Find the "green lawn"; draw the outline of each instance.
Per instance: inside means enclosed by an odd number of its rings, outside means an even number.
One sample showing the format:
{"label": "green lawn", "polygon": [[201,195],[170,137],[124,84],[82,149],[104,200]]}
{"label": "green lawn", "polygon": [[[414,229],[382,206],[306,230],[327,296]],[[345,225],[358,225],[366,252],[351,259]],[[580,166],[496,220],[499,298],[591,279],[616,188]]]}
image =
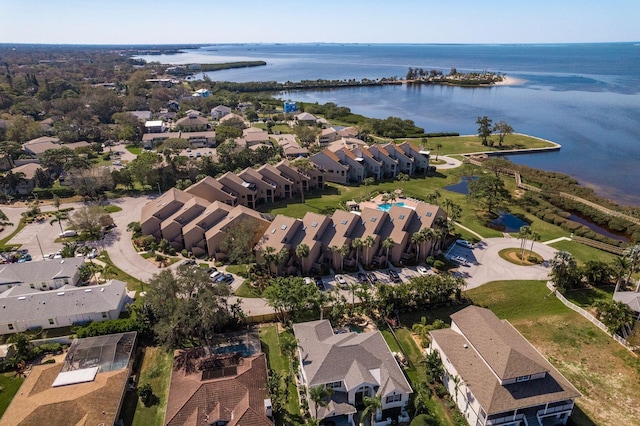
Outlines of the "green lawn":
{"label": "green lawn", "polygon": [[116,205],[108,205],[104,207],[104,210],[108,213],[114,213],[122,211],[122,208]]}
{"label": "green lawn", "polygon": [[577,242],[564,240],[550,245],[558,250],[570,252],[580,265],[589,260],[598,260],[610,263],[617,257],[615,254],[609,253]]}
{"label": "green lawn", "polygon": [[157,403],[149,407],[145,407],[138,398],[133,419],[133,425],[148,426],[155,425],[159,426],[163,425],[164,417],[166,409],[173,359],[172,352],[169,352],[159,347],[146,347],[144,350],[144,357],[138,382],[138,389],[146,383],[151,385],[154,394],[158,399]]}
{"label": "green lawn", "polygon": [[[637,404],[629,404],[628,397],[640,392],[640,363],[632,354],[580,315],[565,307],[555,296],[551,295],[544,282],[532,281],[502,281],[489,283],[467,292],[467,296],[477,304],[491,309],[498,317],[507,319],[584,395],[577,400],[578,409],[573,417],[575,424],[585,425],[600,424],[636,424],[639,413]],[[581,296],[585,301],[589,299],[589,294]]]}
{"label": "green lawn", "polygon": [[109,267],[110,275],[109,273],[109,278],[111,278],[126,282],[128,290],[134,290],[137,292],[144,291],[144,283],[140,280],[134,278],[115,266],[108,255],[107,251],[102,251],[97,259],[106,263]]}
{"label": "green lawn", "polygon": [[[494,135],[490,138],[495,141],[494,147],[483,146],[477,136],[440,137],[436,138],[428,138],[426,148],[435,153],[436,149],[436,144],[441,144],[442,146],[439,151],[440,155],[458,154],[467,153],[489,151],[495,151],[517,149],[524,149],[548,147],[554,146],[546,141],[522,134],[513,134],[505,136],[503,147],[498,147],[498,137]],[[422,144],[421,139],[413,139],[412,142],[418,145]]]}
{"label": "green lawn", "polygon": [[248,298],[258,298],[261,296],[255,288],[250,285],[250,280],[244,280],[243,282],[234,293],[237,297]]}
{"label": "green lawn", "polygon": [[5,373],[0,375],[0,418],[4,414],[10,403],[24,381],[24,378],[20,377],[21,376],[16,377],[14,373]]}
{"label": "green lawn", "polygon": [[[422,362],[422,352],[411,336],[411,331],[404,327],[394,330],[400,343],[400,346],[388,329],[382,329],[381,332],[391,351],[394,352],[402,351],[407,355],[410,361],[410,366],[404,370],[411,384],[419,383],[425,375],[424,365]],[[451,426],[453,424],[442,402],[434,395],[429,402],[428,407],[430,411],[438,420],[439,426]],[[400,348],[401,344],[402,350]]]}
{"label": "green lawn", "polygon": [[127,146],[126,149],[131,153],[137,156],[141,154],[142,152],[142,148],[140,147]]}
{"label": "green lawn", "polygon": [[[263,352],[267,355],[269,367],[272,370],[280,372],[284,374],[290,371],[289,359],[280,352],[278,329],[276,324],[260,328],[260,337]],[[302,418],[300,414],[300,408],[297,396],[297,388],[294,381],[290,381],[288,386],[289,394],[287,409],[287,414],[285,414],[285,419],[277,419],[276,425],[297,424],[302,424]]]}
{"label": "green lawn", "polygon": [[565,297],[570,301],[583,308],[592,307],[594,303],[601,301],[612,301],[615,286],[607,286],[605,287],[595,287],[584,289],[570,290],[565,293]]}

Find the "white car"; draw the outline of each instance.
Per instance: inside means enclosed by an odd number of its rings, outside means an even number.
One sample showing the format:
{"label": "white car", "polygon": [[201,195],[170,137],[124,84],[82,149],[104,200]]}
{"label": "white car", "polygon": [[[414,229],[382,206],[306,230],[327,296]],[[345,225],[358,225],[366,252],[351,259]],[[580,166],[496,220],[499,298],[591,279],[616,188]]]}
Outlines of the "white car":
{"label": "white car", "polygon": [[452,258],[452,260],[460,264],[465,265],[467,264],[467,260],[465,257],[461,256],[456,256]]}
{"label": "white car", "polygon": [[342,275],[337,275],[336,274],[335,279],[340,286],[346,286],[347,284],[346,280],[345,279]]}
{"label": "white car", "polygon": [[462,239],[458,239],[457,241],[456,239],[456,244],[460,245],[467,248],[471,249],[475,246],[474,245],[467,241]]}
{"label": "white car", "polygon": [[59,237],[64,238],[69,237],[73,237],[78,235],[77,231],[73,230],[67,230],[59,234]]}
{"label": "white car", "polygon": [[428,273],[428,271],[426,267],[422,266],[418,266],[417,269],[418,272],[422,275],[427,275]]}
{"label": "white car", "polygon": [[210,277],[212,280],[216,280],[218,278],[222,275],[222,272],[220,271],[214,271],[210,276]]}

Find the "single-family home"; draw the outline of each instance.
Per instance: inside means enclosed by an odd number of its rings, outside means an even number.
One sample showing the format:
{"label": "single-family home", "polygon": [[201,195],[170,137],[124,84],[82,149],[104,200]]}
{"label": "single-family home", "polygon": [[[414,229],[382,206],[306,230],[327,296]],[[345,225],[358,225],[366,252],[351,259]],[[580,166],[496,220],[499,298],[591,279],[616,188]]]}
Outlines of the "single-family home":
{"label": "single-family home", "polygon": [[150,120],[145,122],[145,129],[146,133],[161,133],[165,131],[164,121],[160,120]]}
{"label": "single-family home", "polygon": [[135,349],[136,332],[129,332],[73,340],[63,361],[49,364],[34,365],[0,420],[0,426],[29,425],[107,425],[124,424],[120,414],[132,369],[132,355]]}
{"label": "single-family home", "polygon": [[15,174],[22,174],[22,177],[14,189],[18,193],[22,195],[26,195],[31,193],[36,184],[35,178],[37,169],[44,169],[39,163],[26,163],[11,169],[11,173]]}
{"label": "single-family home", "polygon": [[379,331],[359,333],[351,332],[336,334],[328,320],[316,321],[294,324],[294,334],[298,342],[299,372],[298,376],[307,393],[314,387],[325,386],[333,390],[327,404],[316,406],[312,399],[307,397],[312,415],[327,422],[332,421],[336,424],[354,424],[354,414],[363,409],[365,397],[381,396],[382,407],[375,412],[375,420],[381,424],[388,424],[399,420],[408,422],[409,418],[405,409],[408,404],[412,389],[382,335]]}
{"label": "single-family home", "polygon": [[175,122],[175,128],[182,131],[189,132],[204,131],[208,130],[209,126],[209,122],[207,118],[201,116],[194,113],[191,113],[180,119]]}
{"label": "single-family home", "polygon": [[[231,351],[231,344],[217,347],[189,349],[188,354],[183,351],[176,351],[171,375],[164,426],[191,426],[214,425],[237,426],[273,426],[271,401],[269,397],[267,382],[267,367],[266,358],[263,353],[246,353]],[[248,346],[244,340],[237,340],[238,345]]]}
{"label": "single-family home", "polygon": [[76,287],[72,285],[65,285],[53,291],[42,291],[38,288],[33,288],[21,286],[14,287],[0,294],[0,334],[9,334],[22,332],[39,327],[44,329],[70,326],[95,321],[102,321],[118,318],[128,300],[126,289],[126,283],[116,280],[111,280],[105,284],[81,287]]}
{"label": "single-family home", "polygon": [[637,320],[640,320],[640,292],[637,286],[635,291],[615,291],[613,296],[613,300],[619,302],[623,303],[631,308],[635,312]]}
{"label": "single-family home", "polygon": [[204,88],[202,88],[197,90],[191,95],[194,97],[202,97],[204,98],[209,97],[210,93],[208,89]]}
{"label": "single-family home", "polygon": [[298,124],[303,125],[315,125],[317,121],[317,117],[309,113],[305,112],[293,116],[295,120]]}
{"label": "single-family home", "polygon": [[151,120],[152,118],[152,112],[148,110],[138,110],[134,111],[127,111],[127,113],[135,117],[140,121],[144,121]]}
{"label": "single-family home", "polygon": [[244,118],[241,116],[234,113],[230,113],[220,118],[218,121],[219,124],[223,124],[224,126],[224,123],[230,120],[239,120],[243,122],[245,122]]}
{"label": "single-family home", "polygon": [[527,341],[507,320],[501,320],[488,309],[475,306],[470,306],[451,315],[451,328],[431,331],[431,343],[428,351],[437,351],[442,361],[444,372],[443,382],[467,421],[471,425],[521,425],[536,426],[566,424],[574,407],[575,399],[581,396],[580,392]]}
{"label": "single-family home", "polygon": [[3,292],[14,287],[20,287],[29,288],[41,291],[48,290],[53,290],[66,285],[76,286],[80,279],[79,267],[85,263],[83,258],[69,258],[35,261],[20,263],[9,263],[0,265],[0,292]]}
{"label": "single-family home", "polygon": [[223,117],[231,113],[232,111],[233,110],[229,107],[224,105],[219,105],[213,108],[212,107],[210,114],[212,119],[214,120],[218,120]]}
{"label": "single-family home", "polygon": [[349,165],[342,163],[339,157],[329,149],[325,148],[325,149],[309,157],[312,163],[314,164],[319,168],[325,171],[324,180],[344,184],[348,183],[349,173]]}
{"label": "single-family home", "polygon": [[22,147],[25,153],[35,158],[39,159],[43,156],[46,151],[53,149],[57,149],[61,148],[59,139],[55,137],[44,136],[25,142]]}

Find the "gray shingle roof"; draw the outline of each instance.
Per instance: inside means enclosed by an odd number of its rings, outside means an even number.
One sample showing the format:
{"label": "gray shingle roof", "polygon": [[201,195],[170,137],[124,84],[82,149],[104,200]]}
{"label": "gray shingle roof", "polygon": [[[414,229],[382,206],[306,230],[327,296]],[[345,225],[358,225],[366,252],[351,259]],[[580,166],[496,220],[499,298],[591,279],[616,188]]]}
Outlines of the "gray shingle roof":
{"label": "gray shingle roof", "polygon": [[308,386],[314,386],[343,380],[347,389],[352,389],[366,383],[379,387],[378,393],[384,395],[394,390],[404,393],[412,393],[411,388],[380,332],[354,333],[334,334],[329,320],[323,320],[303,323],[294,325],[294,333],[299,342],[302,359],[302,364],[308,380]]}
{"label": "gray shingle roof", "polygon": [[0,265],[0,285],[27,283],[37,283],[51,280],[57,278],[71,278],[76,272],[79,266],[84,264],[84,258],[66,258],[64,259],[57,259],[42,261],[36,261],[21,263],[16,263]]}
{"label": "gray shingle roof", "polygon": [[90,313],[113,311],[119,307],[122,299],[126,294],[126,283],[116,280],[111,280],[107,284],[81,287],[64,286],[56,290],[48,291],[41,291],[34,289],[28,289],[32,291],[14,295],[9,291],[0,294],[0,323],[9,323],[54,318],[65,315],[80,315]]}

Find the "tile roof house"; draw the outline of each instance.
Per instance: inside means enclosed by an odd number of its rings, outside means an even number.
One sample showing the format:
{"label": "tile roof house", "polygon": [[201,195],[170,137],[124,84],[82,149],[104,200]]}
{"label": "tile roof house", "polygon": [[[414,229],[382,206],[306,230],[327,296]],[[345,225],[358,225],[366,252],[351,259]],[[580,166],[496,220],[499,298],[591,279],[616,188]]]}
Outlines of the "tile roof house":
{"label": "tile roof house", "polygon": [[13,168],[11,171],[14,175],[21,172],[24,176],[22,180],[16,185],[15,189],[19,194],[24,195],[30,194],[36,184],[35,179],[37,169],[44,169],[39,163],[27,163]]}
{"label": "tile roof house", "polygon": [[126,291],[126,283],[114,279],[105,284],[81,287],[65,285],[54,291],[42,291],[37,288],[15,287],[0,294],[0,334],[7,334],[21,332],[38,327],[45,329],[69,326],[94,321],[102,321],[118,318],[128,299]]}
{"label": "tile roof house", "polygon": [[131,355],[135,348],[136,332],[131,332],[79,339],[74,339],[63,362],[33,366],[29,374],[0,420],[0,426],[55,425],[66,425],[87,426],[120,424],[120,414],[131,370]]}
{"label": "tile roof house", "polygon": [[345,421],[353,424],[353,415],[358,409],[362,409],[364,397],[382,396],[382,409],[376,413],[376,420],[386,419],[393,411],[400,412],[408,403],[412,390],[404,374],[379,331],[360,333],[351,332],[335,335],[329,320],[321,320],[297,324],[293,326],[295,336],[299,343],[298,354],[300,362],[299,375],[302,384],[308,389],[324,384],[334,390],[329,403],[325,406],[316,407],[312,400],[308,397],[311,413],[317,412],[317,418],[327,421],[333,421],[338,424]]}
{"label": "tile roof house", "polygon": [[[241,360],[216,358],[217,362],[231,365],[225,368],[225,373],[207,376],[207,360],[204,356],[198,359],[200,365],[192,370],[174,368],[172,372],[167,405],[164,422],[165,426],[190,426],[213,425],[240,426],[272,426],[274,422],[268,417],[270,410],[267,382],[267,371],[265,355],[261,353],[241,358]],[[180,355],[178,351],[176,358]]]}
{"label": "tile roof house", "polygon": [[78,284],[80,277],[78,268],[85,263],[83,258],[69,258],[27,262],[23,263],[10,263],[0,265],[0,292],[4,292],[10,288],[17,287],[22,287],[40,290],[51,290],[59,288],[65,285],[70,285],[74,286]]}
{"label": "tile roof house", "polygon": [[[560,373],[507,321],[498,319],[490,310],[474,306],[470,306],[450,316],[452,320],[451,328],[431,331],[431,344],[429,350],[439,352],[445,371],[443,381],[470,425],[518,425],[541,426],[549,424],[566,424],[574,406],[574,400],[581,396],[574,386]],[[457,376],[460,383],[455,383]]]}

